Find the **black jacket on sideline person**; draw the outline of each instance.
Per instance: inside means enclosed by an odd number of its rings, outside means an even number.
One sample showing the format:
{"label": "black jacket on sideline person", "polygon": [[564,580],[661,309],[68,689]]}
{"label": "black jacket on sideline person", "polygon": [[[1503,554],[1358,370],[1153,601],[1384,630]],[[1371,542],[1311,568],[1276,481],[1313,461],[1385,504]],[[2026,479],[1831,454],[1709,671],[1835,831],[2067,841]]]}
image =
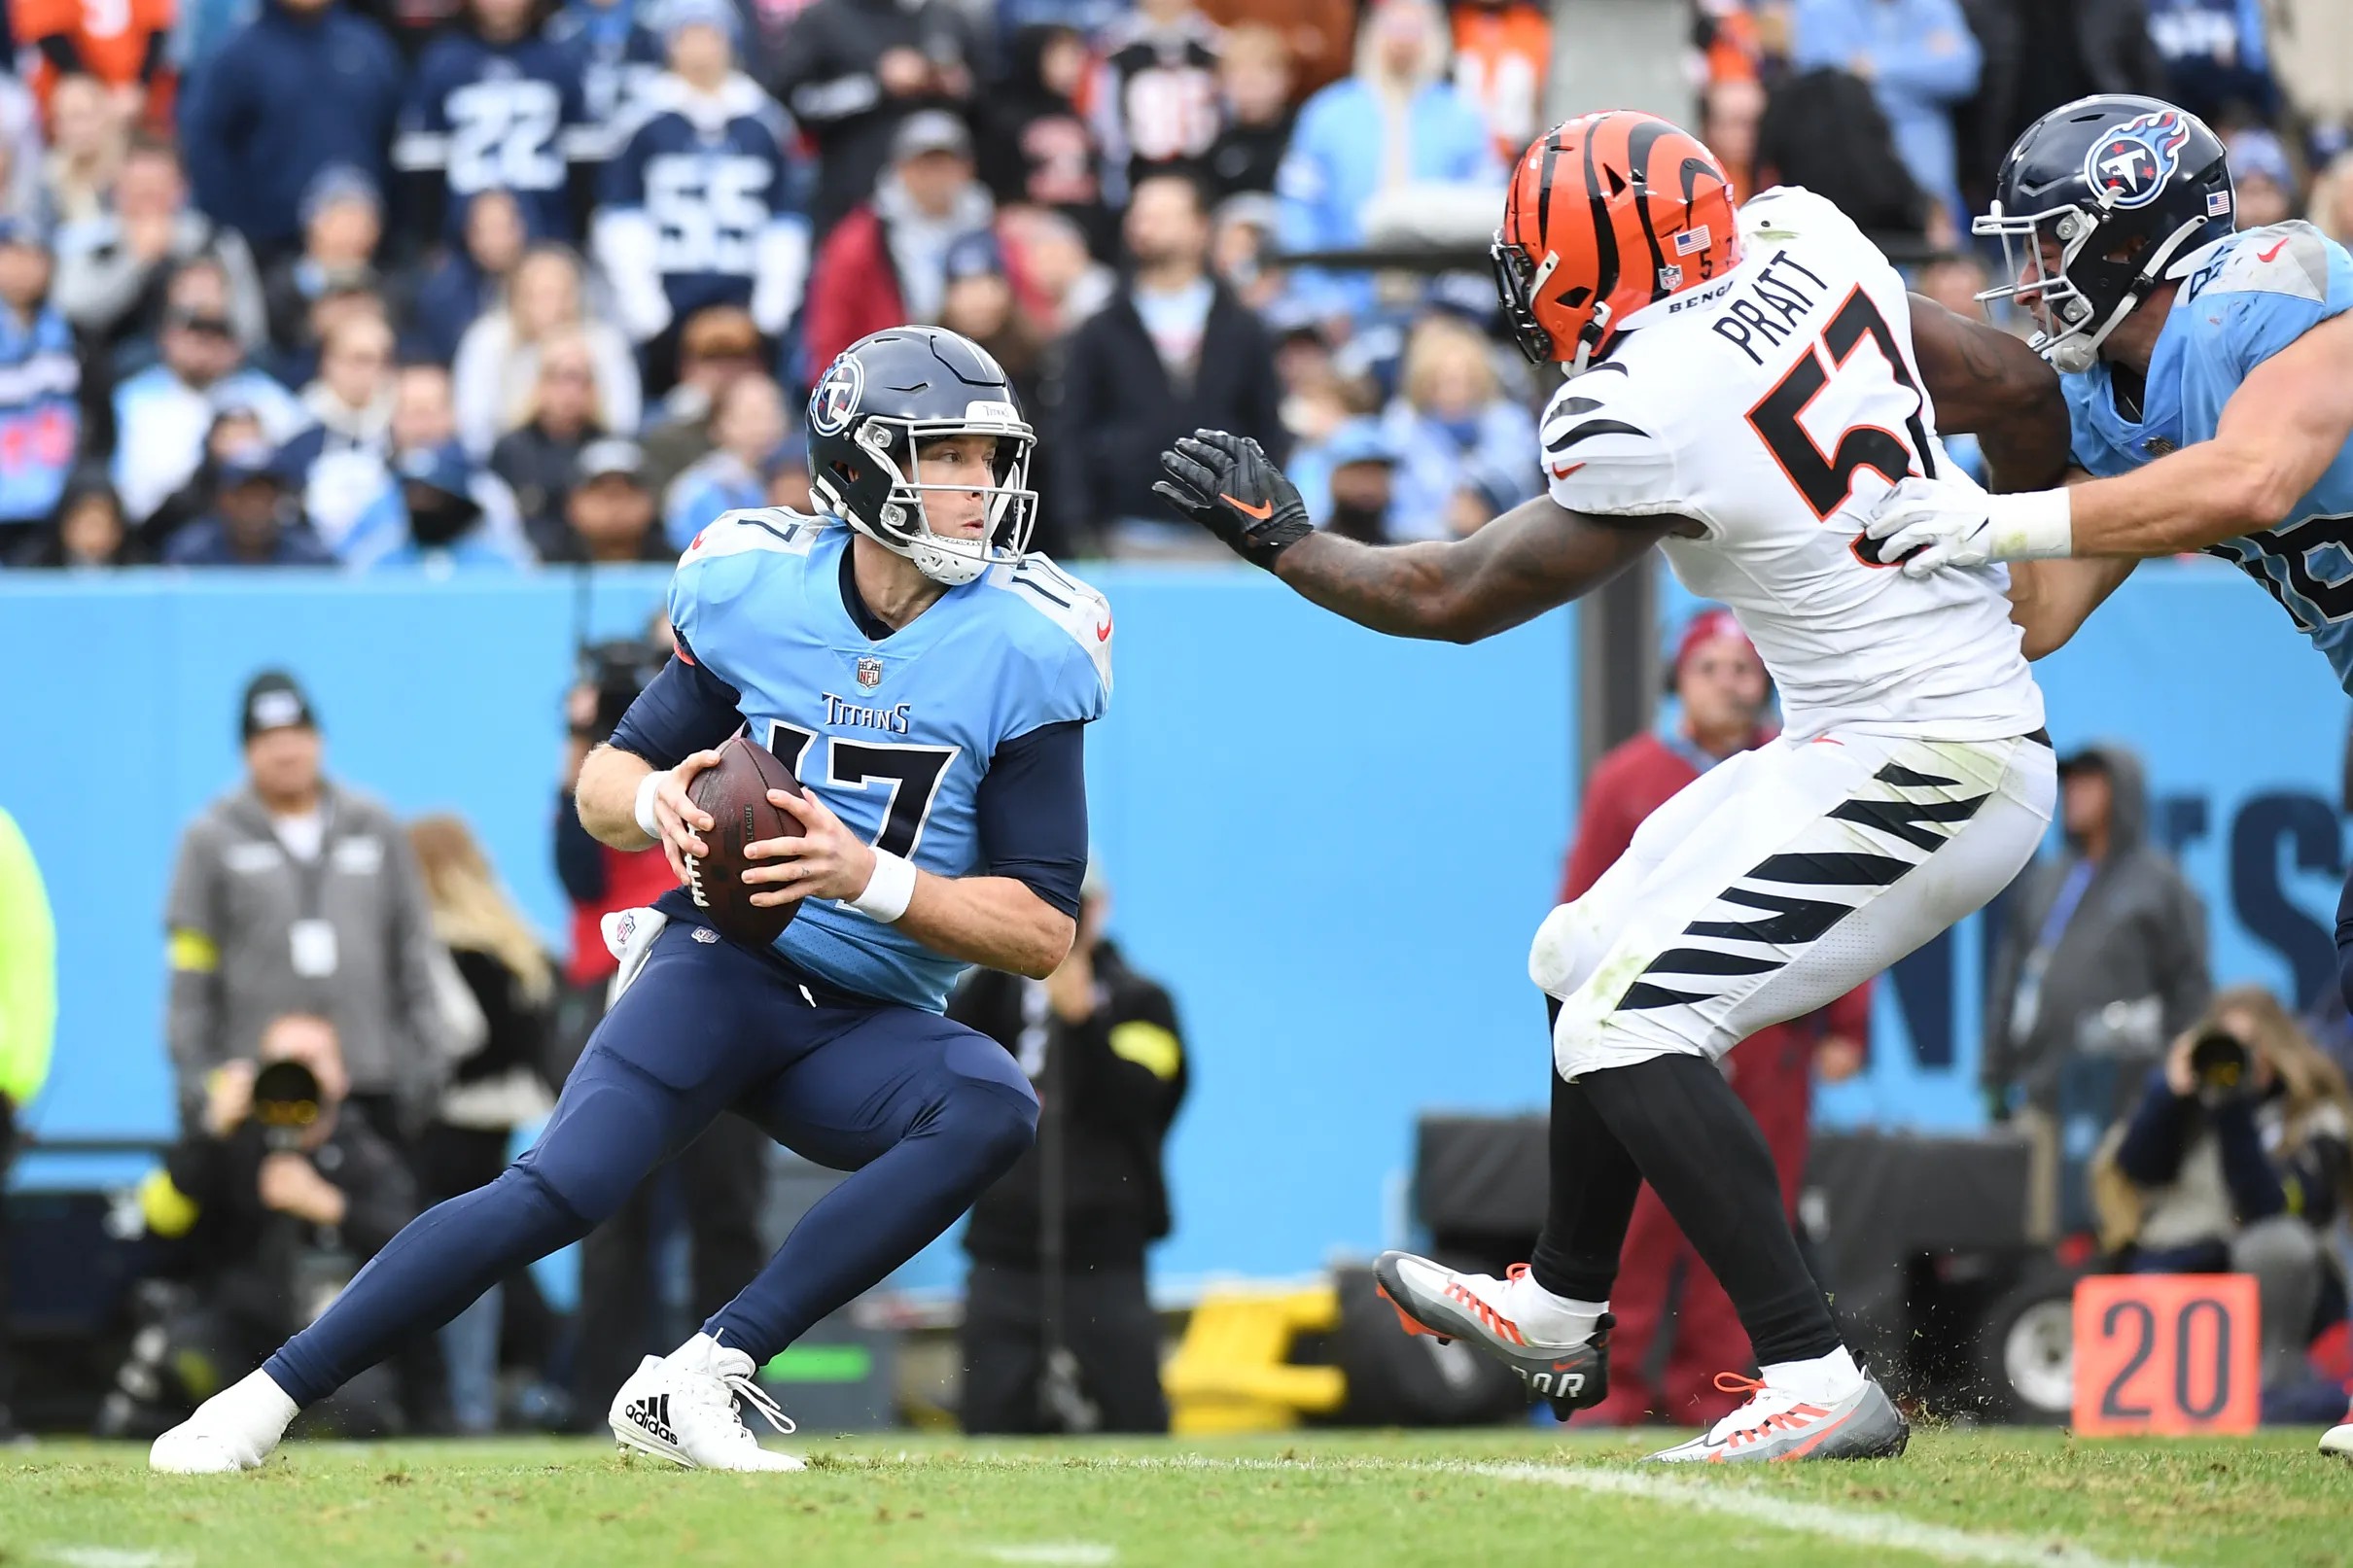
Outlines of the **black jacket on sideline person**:
{"label": "black jacket on sideline person", "polygon": [[[951,999],[948,1015],[1001,1041],[1035,1078],[1059,1054],[1066,1202],[1065,1246],[1068,1264],[1141,1270],[1146,1245],[1170,1233],[1172,1218],[1162,1164],[1162,1144],[1187,1089],[1187,1063],[1171,996],[1161,986],[1132,971],[1107,940],[1095,948],[1093,962],[1100,1004],[1091,1018],[1077,1028],[1065,1027],[1044,1005],[1041,984],[995,971],[975,970]],[[964,1244],[974,1260],[1035,1270],[1040,1264],[1040,1146],[1032,1149],[975,1203]],[[1034,1028],[1043,1041],[1024,1041]]]}
{"label": "black jacket on sideline person", "polygon": [[1287,456],[1288,438],[1279,417],[1280,385],[1265,326],[1223,283],[1216,283],[1190,386],[1175,385],[1126,288],[1113,296],[1071,336],[1059,376],[1047,391],[1056,421],[1058,512],[1068,537],[1085,537],[1107,522],[1123,518],[1174,519],[1150,487],[1161,474],[1159,453],[1177,437],[1208,427],[1256,439],[1279,465]]}

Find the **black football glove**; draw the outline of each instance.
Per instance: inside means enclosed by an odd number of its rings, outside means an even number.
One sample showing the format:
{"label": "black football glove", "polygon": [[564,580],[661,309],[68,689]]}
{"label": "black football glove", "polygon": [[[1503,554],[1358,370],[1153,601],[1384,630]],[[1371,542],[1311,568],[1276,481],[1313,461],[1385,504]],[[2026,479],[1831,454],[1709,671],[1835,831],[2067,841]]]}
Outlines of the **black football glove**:
{"label": "black football glove", "polygon": [[1198,430],[1192,437],[1181,437],[1160,458],[1167,476],[1152,488],[1176,510],[1201,525],[1246,559],[1271,572],[1281,551],[1314,531],[1297,489],[1255,441],[1220,431]]}

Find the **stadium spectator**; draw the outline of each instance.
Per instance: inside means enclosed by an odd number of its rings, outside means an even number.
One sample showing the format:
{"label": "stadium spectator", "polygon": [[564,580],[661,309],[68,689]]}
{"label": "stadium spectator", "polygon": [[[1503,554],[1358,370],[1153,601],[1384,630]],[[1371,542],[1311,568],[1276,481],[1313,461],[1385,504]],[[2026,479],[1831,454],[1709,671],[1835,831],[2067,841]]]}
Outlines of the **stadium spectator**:
{"label": "stadium spectator", "polygon": [[1773,87],[1757,133],[1755,183],[1760,189],[1781,184],[1799,185],[1828,199],[1866,232],[1890,243],[1926,241],[1950,246],[1958,235],[1952,212],[1915,179],[1900,155],[1887,121],[1869,84],[1839,66],[1823,66],[1785,78]]}
{"label": "stadium spectator", "polygon": [[2125,746],[2105,742],[2062,759],[2059,772],[2063,854],[2029,865],[2003,896],[1986,1006],[1987,1037],[1981,1070],[1995,1117],[2016,1116],[2037,1141],[2035,1215],[2038,1226],[2081,1230],[2091,1218],[2082,1164],[2102,1130],[2125,1111],[2170,1040],[2190,1027],[2210,997],[2205,909],[2170,854],[2148,841],[2148,798],[2141,759]]}
{"label": "stadium spectator", "polygon": [[1458,318],[1434,311],[1416,325],[1409,336],[1396,397],[1384,416],[1399,458],[1391,518],[1393,538],[1437,538],[1464,535],[1531,495],[1539,462],[1536,423],[1525,404],[1507,396],[1483,335]]}
{"label": "stadium spectator", "polygon": [[262,0],[259,13],[191,83],[182,119],[182,145],[200,207],[211,217],[239,230],[261,259],[271,260],[298,242],[301,200],[320,169],[338,164],[354,165],[381,184],[401,92],[402,63],[382,30],[336,0]]}
{"label": "stadium spectator", "polygon": [[748,312],[731,306],[711,306],[692,315],[681,330],[680,380],[649,417],[643,442],[646,480],[659,495],[678,474],[712,448],[709,420],[718,394],[736,378],[760,371],[763,343]]}
{"label": "stadium spectator", "polygon": [[546,344],[559,336],[583,343],[590,354],[596,420],[605,431],[633,435],[640,421],[642,394],[637,365],[625,337],[616,328],[586,315],[579,263],[569,250],[553,244],[535,247],[514,269],[504,307],[481,318],[464,334],[451,371],[459,434],[470,454],[486,457],[500,437],[527,423]]}
{"label": "stadium spectator", "polygon": [[[1643,820],[1675,793],[1723,761],[1773,740],[1770,679],[1754,647],[1730,613],[1710,607],[1693,617],[1679,639],[1672,674],[1675,709],[1669,721],[1614,749],[1598,763],[1588,783],[1560,895],[1565,903],[1581,896],[1623,855]],[[1714,1375],[1753,1364],[1747,1338],[1729,1300],[1655,1195],[1645,1187],[1629,1227],[1610,1306],[1617,1318],[1610,1395],[1591,1418],[1614,1424],[1708,1424],[1730,1411],[1739,1397],[1717,1389]],[[1860,1068],[1869,1042],[1870,988],[1868,983],[1813,1015],[1772,1027],[1738,1043],[1720,1065],[1756,1121],[1771,1151],[1787,1210],[1794,1216],[1807,1162],[1811,1082],[1844,1080]]]}
{"label": "stadium spectator", "polygon": [[1544,127],[1545,88],[1552,61],[1553,40],[1551,21],[1544,9],[1526,0],[1465,0],[1453,8],[1454,57],[1452,74],[1457,87],[1483,110],[1493,137],[1496,157],[1507,165],[1515,161]]}
{"label": "stadium spectator", "polygon": [[664,533],[673,550],[684,551],[701,530],[725,510],[765,506],[770,467],[788,432],[787,413],[781,390],[771,377],[755,373],[733,379],[715,401],[710,423],[715,448],[681,472],[664,494]]}
{"label": "stadium spectator", "polygon": [[1358,6],[1352,0],[1200,0],[1199,8],[1208,18],[1228,31],[1244,25],[1263,25],[1273,28],[1283,40],[1292,67],[1292,90],[1294,102],[1348,75],[1356,35]]}
{"label": "stadium spectator", "polygon": [[224,454],[215,465],[211,508],[176,531],[164,546],[162,558],[166,565],[196,567],[333,566],[337,558],[302,514],[295,486],[266,442],[257,441]]}
{"label": "stadium spectator", "polygon": [[99,216],[120,170],[127,143],[127,133],[109,101],[105,87],[93,77],[73,74],[58,81],[51,98],[51,145],[41,169],[49,215],[55,224],[89,221]]}
{"label": "stadium spectator", "polygon": [[2301,122],[2314,127],[2353,127],[2353,11],[2334,0],[2278,0],[2269,10],[2271,61],[2277,81]]}
{"label": "stadium spectator", "polygon": [[1020,284],[1025,304],[1050,341],[1062,338],[1094,314],[1115,293],[1119,278],[1110,266],[1093,258],[1082,228],[1064,213],[1017,208],[1001,214],[998,227]]}
{"label": "stadium spectator", "polygon": [[[21,1135],[22,1116],[45,1085],[51,1062],[56,1012],[55,930],[40,869],[16,819],[0,808],[0,1192],[5,1190],[12,1158]],[[12,1391],[6,1204],[0,1202],[0,1447],[16,1443],[19,1436],[8,1405]]]}
{"label": "stadium spectator", "polygon": [[1215,542],[1169,518],[1150,492],[1160,451],[1177,436],[1207,426],[1256,438],[1279,463],[1289,446],[1279,417],[1273,359],[1265,329],[1228,289],[1207,273],[1209,224],[1201,183],[1190,175],[1163,173],[1146,177],[1134,192],[1123,226],[1132,270],[1126,285],[1071,336],[1051,401],[1057,414],[1054,437],[1060,453],[1055,488],[1065,534],[1080,537],[1100,527],[1112,553],[1205,558]]}
{"label": "stadium spectator", "polygon": [[346,565],[356,569],[422,567],[438,574],[458,568],[513,569],[535,561],[512,497],[503,482],[476,464],[456,441],[397,451],[391,462],[391,482],[360,516],[337,551]]}
{"label": "stadium spectator", "polygon": [[271,342],[281,360],[292,365],[317,353],[322,338],[314,334],[314,315],[321,300],[332,295],[372,290],[377,286],[373,259],[383,235],[381,192],[369,175],[350,165],[333,165],[321,170],[304,192],[301,206],[302,243],[300,251],[284,257],[269,269],[263,286]]}
{"label": "stadium spectator", "polygon": [[1295,117],[1291,102],[1292,82],[1289,50],[1282,35],[1270,26],[1252,23],[1232,28],[1223,38],[1218,63],[1222,124],[1202,161],[1216,193],[1221,199],[1242,192],[1271,192],[1290,140]]}
{"label": "stadium spectator", "polygon": [[2346,1294],[2340,1270],[2329,1257],[2332,1236],[2353,1185],[2353,1101],[2342,1076],[2265,988],[2240,985],[2220,992],[2192,1027],[2174,1038],[2128,1117],[2110,1132],[2093,1163],[2103,1242],[2127,1272],[2253,1274],[2259,1283],[2265,1419],[2307,1422],[2336,1420],[2345,1391],[2313,1377],[2304,1353],[2319,1330],[2346,1319]]}
{"label": "stadium spectator", "polygon": [[236,342],[251,351],[264,342],[263,296],[251,254],[242,237],[192,207],[177,152],[166,142],[137,141],[128,150],[115,183],[108,211],[85,223],[66,225],[55,235],[57,258],[55,302],[91,350],[94,369],[132,372],[151,363],[164,314],[167,284],[181,264],[200,260],[215,262],[228,282],[228,311]]}
{"label": "stadium spectator", "polygon": [[[321,1013],[275,1014],[259,1028],[252,1057],[224,1063],[206,1072],[186,1132],[138,1189],[139,1206],[162,1269],[188,1285],[154,1340],[137,1342],[118,1386],[143,1388],[157,1404],[182,1408],[246,1376],[288,1334],[306,1324],[417,1211],[414,1183],[396,1145],[355,1100],[335,1023]],[[389,1376],[379,1373],[329,1401],[320,1421],[348,1436],[395,1435],[406,1425]]]}
{"label": "stadium spectator", "polygon": [[462,233],[468,200],[489,189],[506,189],[522,207],[526,224],[536,235],[570,239],[574,232],[571,168],[605,152],[604,135],[590,123],[578,52],[549,40],[540,26],[540,0],[468,0],[460,19],[427,44],[408,85],[391,153],[411,225],[423,234]]}
{"label": "stadium spectator", "polygon": [[[455,972],[442,971],[443,1012],[450,1018],[454,1065],[435,1119],[420,1134],[414,1160],[422,1206],[437,1203],[490,1183],[505,1168],[516,1129],[542,1118],[553,1105],[544,1067],[554,969],[541,943],[499,882],[473,832],[455,816],[433,815],[412,821],[407,832],[431,908],[434,935],[447,952]],[[511,1301],[519,1316],[545,1323],[548,1312],[526,1270],[493,1287],[440,1331],[454,1422],[460,1433],[486,1434],[498,1425],[501,1325]],[[516,1339],[546,1344],[545,1332]]]}
{"label": "stadium spectator", "polygon": [[664,69],[667,60],[660,37],[646,23],[646,16],[657,8],[637,0],[566,0],[545,22],[544,36],[570,52],[580,74],[589,123],[601,133],[600,157],[610,156],[619,138],[627,133],[644,88]]}
{"label": "stadium spectator", "polygon": [[490,452],[489,469],[511,489],[528,532],[535,541],[562,536],[566,497],[583,448],[612,433],[599,417],[594,355],[582,333],[559,331],[544,339],[539,347],[537,379],[522,409],[523,421],[501,437]]}
{"label": "stadium spectator", "polygon": [[[1503,176],[1483,113],[1444,77],[1448,46],[1443,16],[1429,0],[1378,0],[1359,34],[1355,74],[1319,91],[1305,104],[1278,179],[1284,249],[1294,251],[1345,250],[1364,244],[1366,205],[1383,192],[1424,182],[1501,187]],[[1294,292],[1337,336],[1373,306],[1374,290],[1368,276],[1303,268],[1293,273]]]}
{"label": "stadium spectator", "polygon": [[1287,283],[1287,272],[1269,263],[1280,226],[1280,205],[1273,197],[1262,192],[1250,192],[1227,197],[1213,213],[1211,262],[1213,272],[1256,314],[1265,318],[1280,305]]}
{"label": "stadium spectator", "polygon": [[634,442],[610,438],[592,442],[582,451],[563,496],[561,516],[534,537],[544,560],[553,563],[583,564],[670,563],[678,554],[657,525],[657,501],[643,472],[643,453]]}
{"label": "stadium spectator", "polygon": [[1401,458],[1392,436],[1381,420],[1360,417],[1342,420],[1326,436],[1295,454],[1289,471],[1303,475],[1302,496],[1318,527],[1369,544],[1392,542],[1396,471]]}
{"label": "stadium spectator", "polygon": [[1115,207],[1148,174],[1174,169],[1199,172],[1223,124],[1218,70],[1219,32],[1190,0],[1137,0],[1134,11],[1107,25],[1099,43],[1100,66],[1091,92],[1109,199]]}
{"label": "stadium spectator", "polygon": [[53,512],[79,450],[81,429],[80,367],[70,328],[49,299],[53,264],[46,238],[29,224],[0,219],[0,559],[17,551]]}
{"label": "stadium spectator", "polygon": [[975,1202],[964,1240],[972,1264],[966,1282],[961,1423],[966,1433],[1166,1432],[1170,1416],[1159,1379],[1160,1332],[1149,1298],[1145,1251],[1173,1226],[1162,1147],[1187,1090],[1186,1055],[1173,1000],[1164,987],[1132,968],[1104,932],[1108,894],[1090,867],[1070,957],[1043,981],[975,969],[951,997],[948,1015],[999,1040],[1036,1086],[1040,1102],[1039,1140]]}
{"label": "stadium spectator", "polygon": [[960,238],[949,248],[944,261],[945,283],[939,324],[969,338],[986,349],[1007,374],[1023,416],[1035,425],[1040,414],[1040,379],[1047,344],[1021,308],[1012,284],[1003,246],[994,231],[978,230]]}
{"label": "stadium spectator", "polygon": [[800,307],[810,255],[805,222],[793,208],[788,150],[795,134],[773,99],[735,66],[733,51],[740,19],[730,0],[667,0],[661,13],[671,70],[647,86],[642,123],[603,168],[603,205],[593,226],[596,254],[614,290],[619,323],[646,351],[646,379],[653,391],[666,390],[676,375],[679,325],[697,311],[719,303],[744,306],[769,340],[779,338]]}
{"label": "stadium spectator", "polygon": [[116,447],[112,477],[133,519],[144,519],[196,469],[213,415],[235,406],[253,411],[272,443],[288,439],[305,423],[299,401],[274,379],[242,364],[226,269],[216,261],[201,258],[179,264],[165,289],[165,309],[158,338],[159,362],[117,385],[113,398]]}
{"label": "stadium spectator", "polygon": [[530,240],[516,198],[507,192],[492,189],[466,202],[460,244],[447,247],[417,283],[403,328],[403,353],[408,358],[443,364],[453,362],[467,330],[480,317],[498,309]]}
{"label": "stadium spectator", "polygon": [[815,142],[818,177],[810,214],[812,243],[821,245],[835,224],[871,196],[887,163],[895,160],[894,138],[903,118],[926,107],[961,108],[973,97],[972,64],[984,53],[972,21],[955,0],[816,0],[796,17],[781,41],[772,77],[778,96]]}
{"label": "stadium spectator", "polygon": [[133,530],[137,544],[151,557],[159,557],[172,538],[189,524],[210,514],[218,484],[219,467],[229,455],[251,445],[270,445],[258,416],[250,409],[232,406],[216,414],[206,432],[198,465],[186,481]]}
{"label": "stadium spectator", "polygon": [[1751,76],[1711,82],[1705,90],[1703,104],[1702,140],[1715,153],[1732,185],[1736,202],[1744,202],[1759,190],[1755,173],[1759,129],[1769,97],[1764,86]]}
{"label": "stadium spectator", "polygon": [[1968,217],[1960,199],[1951,108],[1977,90],[1982,60],[1977,41],[1956,0],[1799,0],[1794,17],[1793,64],[1797,70],[1841,69],[1870,85],[1890,128],[1896,152],[1919,188],[1941,203],[1955,234],[1964,230]]}
{"label": "stadium spectator", "polygon": [[79,571],[139,564],[151,558],[140,540],[129,531],[120,501],[102,475],[92,474],[69,481],[53,522],[36,534],[29,546],[11,564],[26,568]]}
{"label": "stadium spectator", "polygon": [[2237,226],[2242,229],[2270,226],[2295,216],[2299,209],[2297,178],[2278,135],[2259,127],[2247,127],[2228,132],[2225,139],[2236,205]]}
{"label": "stadium spectator", "polygon": [[11,13],[12,32],[17,44],[29,48],[37,57],[31,78],[55,125],[60,119],[59,88],[77,77],[89,83],[109,120],[126,128],[137,125],[158,133],[168,129],[174,76],[167,46],[176,12],[175,0],[123,0],[120,3],[91,4],[87,0],[16,0]]}
{"label": "stadium spectator", "polygon": [[304,515],[331,549],[338,546],[384,485],[394,399],[394,333],[380,315],[361,312],[341,322],[332,331],[321,352],[319,378],[301,391],[302,405],[312,423],[282,446],[274,466],[300,498]]}
{"label": "stadium spectator", "polygon": [[193,1128],[206,1102],[211,1074],[230,1062],[252,1061],[269,1021],[289,1012],[314,1012],[334,1024],[351,1088],[350,1102],[379,1133],[397,1140],[431,1112],[446,1063],[444,1028],[433,988],[433,935],[419,876],[398,820],[377,801],[328,778],[322,770],[320,737],[310,701],[291,675],[265,670],[247,685],[239,708],[247,776],[241,786],[207,805],[183,832],[165,911],[171,975],[166,1028],[184,1119]]}
{"label": "stadium spectator", "polygon": [[2313,182],[2306,216],[2325,234],[2342,244],[2353,237],[2353,150],[2339,154]]}
{"label": "stadium spectator", "polygon": [[[2167,87],[2162,96],[2214,124],[2246,119],[2269,122],[2282,108],[2278,86],[2273,77],[2264,0],[2148,0],[2148,31],[2166,69]],[[2234,178],[2238,171],[2234,157],[2231,168]]]}
{"label": "stadium spectator", "polygon": [[944,111],[925,111],[906,118],[893,142],[892,164],[867,201],[856,208],[826,236],[814,267],[804,331],[813,377],[853,342],[876,331],[910,322],[936,322],[944,292],[946,253],[959,237],[991,226],[995,210],[987,190],[975,177],[971,139],[961,121]]}
{"label": "stadium spectator", "polygon": [[1008,73],[974,104],[979,172],[999,205],[1051,207],[1081,226],[1092,248],[1106,255],[1115,241],[1115,222],[1104,196],[1100,147],[1092,121],[1077,106],[1091,65],[1087,42],[1074,27],[1049,23],[1022,27],[1012,36]]}

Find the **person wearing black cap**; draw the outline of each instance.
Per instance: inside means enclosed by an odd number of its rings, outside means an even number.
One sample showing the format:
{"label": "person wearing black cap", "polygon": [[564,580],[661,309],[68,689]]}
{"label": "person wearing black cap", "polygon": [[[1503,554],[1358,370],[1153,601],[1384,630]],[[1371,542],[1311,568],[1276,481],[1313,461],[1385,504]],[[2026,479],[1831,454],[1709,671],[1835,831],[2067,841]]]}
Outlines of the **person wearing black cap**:
{"label": "person wearing black cap", "polygon": [[580,455],[574,480],[563,500],[563,525],[540,539],[543,559],[551,563],[591,564],[675,561],[676,552],[656,526],[657,502],[644,471],[645,454],[635,442],[611,437],[590,443]]}
{"label": "person wearing black cap", "polygon": [[178,566],[334,566],[335,560],[289,496],[289,481],[266,443],[255,442],[228,452],[215,462],[216,483],[212,511],[174,533],[164,550],[164,564]]}
{"label": "person wearing black cap", "polygon": [[826,237],[811,272],[805,332],[811,366],[828,366],[848,345],[870,333],[902,324],[938,322],[947,283],[947,258],[961,237],[993,226],[995,202],[976,176],[972,138],[962,120],[944,109],[927,109],[908,116],[891,139],[891,165],[875,185],[870,199],[857,206]]}
{"label": "person wearing black cap", "polygon": [[334,1024],[351,1078],[350,1103],[389,1137],[429,1114],[446,1068],[445,1026],[434,988],[435,950],[429,910],[405,834],[389,808],[324,776],[319,727],[308,695],[292,676],[272,669],[254,677],[241,697],[238,719],[247,774],[240,786],[205,807],[183,833],[165,909],[170,973],[165,1026],[183,1117],[193,1127],[206,1101],[208,1080],[229,1062],[250,1062],[269,1022],[290,1012],[317,1013]]}

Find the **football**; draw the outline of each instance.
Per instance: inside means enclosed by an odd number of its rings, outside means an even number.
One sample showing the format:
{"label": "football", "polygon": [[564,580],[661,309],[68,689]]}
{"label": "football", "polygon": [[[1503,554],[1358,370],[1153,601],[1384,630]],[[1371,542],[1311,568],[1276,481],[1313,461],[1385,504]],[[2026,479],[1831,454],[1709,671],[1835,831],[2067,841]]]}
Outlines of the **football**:
{"label": "football", "polygon": [[755,906],[750,900],[758,888],[741,882],[741,873],[754,864],[744,853],[754,842],[800,835],[799,821],[766,799],[770,788],[799,797],[803,791],[783,759],[739,734],[720,749],[720,762],[696,775],[687,787],[689,799],[714,819],[716,825],[701,835],[710,853],[703,856],[685,855],[688,893],[716,930],[736,942],[766,947],[790,924],[797,912],[798,900],[772,907]]}

